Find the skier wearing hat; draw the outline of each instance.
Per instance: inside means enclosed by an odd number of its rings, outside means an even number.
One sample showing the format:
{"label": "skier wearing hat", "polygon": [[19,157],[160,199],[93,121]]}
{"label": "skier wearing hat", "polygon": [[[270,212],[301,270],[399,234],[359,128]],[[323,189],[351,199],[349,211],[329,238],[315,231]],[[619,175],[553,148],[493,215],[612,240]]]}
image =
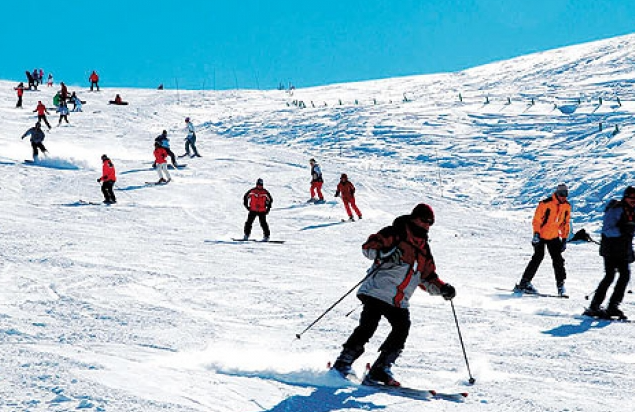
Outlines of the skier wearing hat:
{"label": "skier wearing hat", "polygon": [[434,221],[434,213],[430,206],[422,203],[416,206],[410,215],[404,215],[395,219],[393,224],[370,236],[362,246],[362,251],[367,258],[374,261],[356,295],[363,304],[359,324],[343,345],[343,349],[332,368],[345,376],[353,373],[352,363],[364,353],[364,347],[374,334],[382,317],[386,318],[392,327],[391,331],[379,349],[380,354],[372,366],[365,379],[367,384],[381,384],[393,386],[401,386],[390,371],[392,366],[403,350],[411,325],[409,307],[409,300],[418,286],[432,295],[439,295],[450,301],[456,294],[455,288],[439,279],[428,241],[428,232]]}
{"label": "skier wearing hat", "polygon": [[[185,120],[186,126],[188,130],[188,134],[185,140],[185,154],[178,157],[186,157],[184,156],[193,157],[201,157],[197,150],[195,143],[196,143],[196,135],[195,131],[194,126],[191,122],[189,117],[186,117]],[[190,147],[191,147],[194,154],[190,155]]]}
{"label": "skier wearing hat", "polygon": [[559,184],[552,196],[539,202],[535,212],[532,224],[534,234],[531,242],[534,249],[534,253],[519,283],[515,286],[514,291],[518,293],[539,293],[531,283],[544,257],[546,245],[551,257],[555,275],[558,294],[562,296],[566,296],[565,284],[566,274],[564,263],[565,261],[562,255],[566,248],[566,244],[570,229],[571,206],[567,200],[568,196],[568,187],[564,184]]}
{"label": "skier wearing hat", "polygon": [[245,193],[243,200],[244,207],[248,210],[248,217],[244,227],[244,236],[243,240],[248,240],[251,233],[253,223],[256,217],[258,217],[260,225],[263,231],[263,241],[268,241],[270,237],[270,232],[266,217],[270,211],[273,201],[271,194],[264,187],[263,179],[259,178],[256,183],[256,186]]}
{"label": "skier wearing hat", "polygon": [[102,176],[96,180],[102,183],[101,190],[104,196],[104,200],[103,203],[108,204],[116,203],[116,199],[114,194],[113,187],[116,181],[116,172],[113,164],[111,160],[105,154],[101,156],[102,164]]}
{"label": "skier wearing hat", "polygon": [[339,197],[340,195],[345,208],[350,221],[354,221],[353,212],[352,214],[351,207],[355,212],[360,220],[362,219],[362,215],[360,211],[356,205],[355,198],[355,188],[352,182],[349,181],[347,174],[343,173],[337,186],[336,192],[334,196]]}
{"label": "skier wearing hat", "polygon": [[[319,165],[313,157],[309,162],[311,166],[311,184],[310,191],[311,197],[308,202],[311,203],[324,203],[324,198],[321,190],[323,183],[323,179],[321,169]],[[318,198],[314,197],[317,193]]]}
{"label": "skier wearing hat", "polygon": [[[619,308],[624,296],[626,288],[630,279],[630,271],[629,264],[635,261],[635,256],[632,243],[635,230],[635,190],[634,186],[628,186],[625,190],[621,201],[614,199],[610,201],[605,210],[603,221],[600,255],[604,258],[605,275],[596,290],[590,306],[583,314],[603,318],[610,318],[615,317],[621,319],[627,318]],[[605,298],[608,290],[614,279],[616,271],[620,274],[606,309],[602,310],[601,305]]]}
{"label": "skier wearing hat", "polygon": [[35,126],[30,128],[21,137],[23,140],[26,136],[30,136],[30,142],[32,147],[33,153],[33,161],[36,162],[38,161],[38,149],[42,151],[42,154],[47,154],[47,149],[43,146],[43,141],[45,138],[45,134],[41,127],[40,121],[35,123]]}

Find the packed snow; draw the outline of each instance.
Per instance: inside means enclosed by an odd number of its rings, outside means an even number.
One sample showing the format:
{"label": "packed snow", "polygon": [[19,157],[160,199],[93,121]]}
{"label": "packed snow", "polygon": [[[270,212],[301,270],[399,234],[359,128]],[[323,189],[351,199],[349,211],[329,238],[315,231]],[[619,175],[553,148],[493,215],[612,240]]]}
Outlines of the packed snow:
{"label": "packed snow", "polygon": [[[519,297],[511,293],[531,255],[531,220],[535,206],[562,182],[569,184],[574,230],[585,229],[598,240],[603,206],[633,181],[633,114],[635,110],[635,34],[511,59],[456,73],[409,77],[285,91],[195,91],[119,89],[107,88],[107,73],[102,73],[102,91],[89,93],[87,84],[68,86],[87,103],[61,127],[52,109],[44,143],[50,154],[38,164],[24,164],[31,156],[30,144],[19,137],[34,124],[37,100],[50,106],[57,87],[24,92],[24,109],[15,109],[15,82],[0,81],[0,203],[4,215],[0,227],[0,411],[161,411],[322,412],[359,410],[406,411],[631,411],[635,382],[635,329],[632,324],[590,320],[580,316],[604,271],[595,243],[571,244],[565,253],[570,299]],[[450,303],[419,290],[412,299],[412,325],[406,348],[393,370],[405,386],[449,392],[470,392],[465,401],[424,400],[371,391],[332,377],[326,368],[359,320],[360,302],[351,294],[297,340],[297,335],[364,277],[369,264],[359,248],[366,238],[421,202],[430,203],[437,213],[430,240],[440,277],[456,287],[455,309],[475,385],[471,385]],[[260,177],[275,199],[269,219],[273,239],[285,244],[239,243],[246,215],[241,197]],[[159,178],[151,167],[154,138],[166,128],[175,154],[183,154],[187,115],[196,127],[201,158],[181,159],[188,167],[170,171],[173,181],[161,187],[144,184]],[[333,195],[341,172],[354,183],[363,220],[344,224],[344,207]],[[116,206],[100,205],[101,154],[107,154],[117,167]],[[325,173],[326,204],[309,206],[309,158],[316,158]],[[389,326],[384,322],[355,366],[359,375],[374,358]],[[550,259],[546,257],[533,283],[543,293],[557,292]],[[621,308],[635,318],[632,293]],[[107,105],[118,92],[130,106]],[[262,233],[256,221],[251,237],[259,239]]]}

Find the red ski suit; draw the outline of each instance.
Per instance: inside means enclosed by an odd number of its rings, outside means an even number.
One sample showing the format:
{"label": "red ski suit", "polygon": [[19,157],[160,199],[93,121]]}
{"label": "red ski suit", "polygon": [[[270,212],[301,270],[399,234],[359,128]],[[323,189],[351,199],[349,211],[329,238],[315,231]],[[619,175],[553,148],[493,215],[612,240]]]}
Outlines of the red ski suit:
{"label": "red ski suit", "polygon": [[361,212],[356,205],[354,194],[355,192],[355,187],[351,182],[346,179],[341,179],[340,183],[337,186],[335,197],[341,196],[344,206],[349,217],[353,217],[353,212],[352,214],[351,207],[360,219],[362,215]]}

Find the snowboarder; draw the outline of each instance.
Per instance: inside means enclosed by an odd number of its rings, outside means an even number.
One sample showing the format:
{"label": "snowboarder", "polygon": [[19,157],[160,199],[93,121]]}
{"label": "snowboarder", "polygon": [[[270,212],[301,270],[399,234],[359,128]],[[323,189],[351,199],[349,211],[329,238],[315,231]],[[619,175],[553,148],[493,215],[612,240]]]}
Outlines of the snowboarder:
{"label": "snowboarder", "polygon": [[163,130],[161,134],[155,138],[155,143],[159,143],[160,146],[164,148],[166,152],[170,157],[172,163],[175,168],[179,167],[178,166],[176,161],[176,157],[170,148],[169,139],[167,136],[167,131]]}
{"label": "snowboarder", "polygon": [[48,76],[47,83],[47,87],[52,87],[54,82],[54,79],[52,73],[49,73]]}
{"label": "snowboarder", "polygon": [[155,142],[155,147],[154,152],[156,168],[157,172],[159,176],[159,180],[157,184],[163,183],[167,183],[171,181],[171,177],[168,171],[166,158],[168,157],[168,153],[165,148],[159,142]]}
{"label": "snowboarder", "polygon": [[251,233],[253,223],[256,217],[258,217],[260,225],[263,231],[263,241],[269,241],[270,235],[270,230],[266,218],[267,215],[270,211],[273,201],[272,197],[268,190],[264,189],[263,179],[259,178],[256,183],[256,186],[244,194],[243,201],[244,206],[248,211],[248,217],[244,227],[244,236],[243,240],[248,240]]}
{"label": "snowboarder", "polygon": [[347,174],[342,174],[334,196],[339,197],[340,195],[345,208],[350,221],[354,221],[353,212],[352,214],[351,207],[355,212],[360,220],[362,219],[362,215],[360,211],[356,205],[355,198],[355,188],[352,182],[348,180]]}
{"label": "snowboarder", "polygon": [[390,333],[379,349],[380,353],[366,377],[366,383],[399,386],[392,373],[391,367],[402,352],[411,326],[409,308],[409,300],[418,286],[432,295],[439,295],[448,301],[456,296],[455,288],[438,277],[428,241],[428,231],[434,223],[434,212],[429,205],[422,203],[414,208],[411,214],[397,217],[391,225],[370,236],[362,246],[362,251],[366,257],[374,262],[357,293],[358,298],[363,302],[363,308],[358,326],[343,345],[343,349],[332,367],[344,376],[352,374],[352,364],[364,351],[364,347],[374,334],[382,317],[387,319],[392,328]]}
{"label": "snowboarder", "polygon": [[[323,183],[323,179],[321,170],[319,165],[314,158],[310,159],[311,171],[311,184],[310,191],[311,197],[309,202],[318,203],[324,203],[324,198],[321,190]],[[317,193],[318,198],[314,198]]]}
{"label": "snowboarder", "polygon": [[66,102],[62,100],[61,99],[58,109],[58,111],[60,115],[59,119],[58,126],[60,126],[62,122],[62,120],[66,121],[67,124],[69,124],[68,116],[69,112],[69,110]]}
{"label": "snowboarder", "polygon": [[20,82],[18,86],[15,88],[17,95],[18,101],[17,99],[16,108],[22,108],[24,89],[24,87],[23,82]]}
{"label": "snowboarder", "polygon": [[[616,317],[622,319],[627,318],[619,308],[624,296],[630,277],[630,270],[629,265],[635,261],[635,256],[632,243],[635,230],[635,187],[629,185],[624,191],[621,201],[614,199],[609,202],[604,212],[600,251],[600,255],[604,257],[605,276],[599,284],[589,307],[584,315],[607,318]],[[616,270],[620,274],[606,309],[602,310],[601,305],[605,298],[608,290],[614,279]]]}
{"label": "snowboarder", "polygon": [[96,90],[99,91],[99,87],[98,83],[99,81],[99,77],[94,69],[89,77],[90,84],[90,91],[93,91],[94,87],[96,87]]}
{"label": "snowboarder", "polygon": [[[195,145],[196,139],[196,135],[194,127],[188,116],[185,119],[186,126],[188,130],[188,134],[185,140],[185,154],[178,157],[183,157],[187,156],[192,157],[201,157],[201,155],[199,154]],[[194,154],[190,155],[190,147],[191,147]]]}
{"label": "snowboarder", "polygon": [[47,119],[46,114],[50,114],[47,109],[45,105],[40,101],[39,100],[36,109],[32,112],[37,112],[38,116],[38,123],[43,121],[48,127],[50,131],[51,127]]}
{"label": "snowboarder", "polygon": [[74,106],[72,110],[74,112],[82,112],[82,103],[81,101],[78,97],[75,92],[72,92],[72,93],[70,97],[70,101],[72,102]]}
{"label": "snowboarder", "polygon": [[102,176],[96,181],[102,183],[101,190],[104,196],[104,200],[103,203],[107,204],[111,204],[116,203],[116,199],[114,194],[113,187],[116,181],[116,173],[115,168],[112,162],[105,153],[104,155],[101,156],[102,164]]}
{"label": "snowboarder", "polygon": [[41,129],[41,125],[39,120],[35,125],[35,126],[26,131],[22,136],[23,140],[26,136],[30,136],[30,140],[33,151],[33,161],[36,162],[38,161],[38,149],[42,151],[44,155],[47,151],[43,144],[45,137],[44,131]]}
{"label": "snowboarder", "polygon": [[109,104],[114,105],[128,105],[128,103],[127,101],[123,101],[122,97],[118,94],[117,93],[114,99],[115,100],[111,100],[110,99]]}
{"label": "snowboarder", "polygon": [[539,202],[535,212],[532,224],[534,234],[531,242],[534,249],[534,253],[519,283],[515,286],[514,291],[518,293],[538,293],[537,289],[530,283],[535,275],[544,257],[545,245],[550,254],[555,275],[558,294],[562,296],[566,296],[565,284],[566,274],[562,253],[566,250],[566,244],[570,229],[571,206],[567,200],[568,196],[568,187],[564,184],[559,184],[552,196]]}

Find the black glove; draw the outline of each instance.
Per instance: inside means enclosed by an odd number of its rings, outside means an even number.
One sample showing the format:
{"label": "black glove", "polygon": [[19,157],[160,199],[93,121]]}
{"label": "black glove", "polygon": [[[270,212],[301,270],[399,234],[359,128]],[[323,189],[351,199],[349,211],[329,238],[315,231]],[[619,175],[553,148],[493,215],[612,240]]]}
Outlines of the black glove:
{"label": "black glove", "polygon": [[537,233],[535,233],[533,237],[531,242],[533,246],[535,246],[539,244],[541,239],[539,234]]}
{"label": "black glove", "polygon": [[455,288],[451,285],[447,283],[440,288],[440,292],[442,296],[445,300],[451,300],[456,296],[456,292]]}
{"label": "black glove", "polygon": [[98,178],[97,181],[99,184],[101,182],[101,178]]}

